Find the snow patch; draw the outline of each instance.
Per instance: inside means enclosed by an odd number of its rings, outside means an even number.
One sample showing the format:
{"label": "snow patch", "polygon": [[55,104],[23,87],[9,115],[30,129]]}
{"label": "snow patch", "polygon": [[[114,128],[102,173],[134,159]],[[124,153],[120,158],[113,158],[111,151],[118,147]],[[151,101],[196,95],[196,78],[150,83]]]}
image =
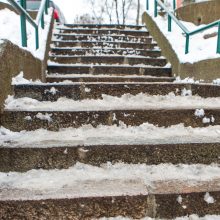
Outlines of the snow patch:
{"label": "snow patch", "polygon": [[44,113],[46,114],[39,113],[36,115],[36,119],[37,118],[41,120],[45,120],[49,122],[52,122],[52,117],[51,119],[52,114]]}
{"label": "snow patch", "polygon": [[200,118],[204,117],[205,113],[204,109],[196,109],[194,115]]}
{"label": "snow patch", "polygon": [[215,201],[213,197],[207,192],[204,197],[204,200],[209,204],[213,204]]}

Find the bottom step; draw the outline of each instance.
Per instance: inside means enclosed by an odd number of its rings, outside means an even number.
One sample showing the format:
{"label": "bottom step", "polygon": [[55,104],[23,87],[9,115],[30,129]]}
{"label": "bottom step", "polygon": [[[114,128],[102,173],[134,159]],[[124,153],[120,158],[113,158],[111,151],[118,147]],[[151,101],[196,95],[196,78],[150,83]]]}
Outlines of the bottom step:
{"label": "bottom step", "polygon": [[220,168],[216,165],[209,166],[201,165],[172,165],[164,164],[156,166],[116,164],[115,165],[105,164],[101,167],[94,167],[79,163],[67,170],[54,170],[48,171],[38,170],[32,170],[24,174],[18,173],[0,173],[0,219],[89,219],[105,217],[112,217],[121,216],[139,219],[147,216],[157,218],[172,218],[194,214],[201,216],[209,214],[220,214]]}

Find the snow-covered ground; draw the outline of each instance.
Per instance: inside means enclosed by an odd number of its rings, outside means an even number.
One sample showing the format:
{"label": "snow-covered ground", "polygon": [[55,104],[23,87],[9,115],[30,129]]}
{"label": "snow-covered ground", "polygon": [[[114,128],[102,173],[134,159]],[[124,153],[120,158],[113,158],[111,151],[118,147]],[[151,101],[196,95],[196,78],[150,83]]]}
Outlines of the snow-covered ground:
{"label": "snow-covered ground", "polygon": [[[218,29],[217,27],[212,28],[206,31],[204,31],[195,35],[190,37],[190,39],[189,54],[185,54],[185,47],[186,39],[181,28],[173,21],[172,22],[172,32],[168,32],[168,21],[167,16],[163,17],[159,15],[155,19],[154,14],[154,1],[152,1],[150,5],[150,9],[148,12],[154,20],[162,32],[166,37],[170,43],[173,49],[176,53],[179,58],[180,62],[184,63],[189,62],[187,63],[192,63],[207,59],[220,58],[220,54],[216,54],[217,44],[217,36],[209,38],[210,39],[204,39],[204,35],[210,34],[217,33]],[[204,25],[197,26],[192,23],[188,22],[180,21],[189,31],[192,31],[204,26]]]}
{"label": "snow-covered ground", "polygon": [[35,30],[27,21],[27,30],[28,46],[27,48],[23,48],[21,45],[21,35],[20,20],[20,16],[13,12],[8,9],[3,9],[5,10],[0,10],[0,43],[1,45],[3,39],[6,39],[17,45],[22,48],[31,52],[34,56],[42,60],[44,59],[44,57],[46,46],[47,37],[49,30],[50,23],[52,14],[52,9],[50,9],[48,15],[45,16],[45,29],[42,29],[39,25],[39,42],[40,46],[38,50],[35,49]]}

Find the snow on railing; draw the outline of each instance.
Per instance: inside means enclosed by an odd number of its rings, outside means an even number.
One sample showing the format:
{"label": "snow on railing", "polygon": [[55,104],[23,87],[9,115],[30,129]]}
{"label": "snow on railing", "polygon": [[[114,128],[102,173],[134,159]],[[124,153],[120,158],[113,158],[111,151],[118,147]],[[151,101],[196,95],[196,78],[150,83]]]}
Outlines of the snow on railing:
{"label": "snow on railing", "polygon": [[42,0],[41,3],[40,8],[39,8],[36,20],[34,21],[28,13],[27,14],[26,7],[26,0],[20,0],[20,4],[18,3],[14,0],[6,0],[19,12],[21,19],[21,31],[22,45],[23,47],[27,47],[27,36],[26,21],[28,21],[35,29],[35,35],[36,51],[39,47],[39,30],[38,30],[40,22],[41,24],[42,29],[44,29],[44,11],[46,15],[47,13],[48,15],[49,1],[50,0]]}
{"label": "snow on railing", "polygon": [[[189,44],[190,36],[200,33],[208,29],[218,26],[217,46],[217,48],[216,53],[220,54],[220,20],[218,20],[207,25],[192,31],[189,31],[177,18],[174,13],[174,12],[176,8],[176,0],[173,0],[173,12],[165,6],[165,4],[160,0],[154,0],[154,17],[157,17],[158,13],[158,4],[168,15],[168,31],[171,32],[172,30],[172,20],[180,27],[185,34],[186,38],[185,50],[185,54],[188,54],[189,52]],[[149,0],[146,0],[146,9],[149,10]]]}

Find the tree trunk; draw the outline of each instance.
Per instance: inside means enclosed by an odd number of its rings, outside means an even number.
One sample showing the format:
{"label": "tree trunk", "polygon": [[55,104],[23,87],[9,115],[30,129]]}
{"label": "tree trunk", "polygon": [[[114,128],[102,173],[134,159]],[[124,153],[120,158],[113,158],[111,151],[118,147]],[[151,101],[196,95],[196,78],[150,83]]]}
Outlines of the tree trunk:
{"label": "tree trunk", "polygon": [[138,0],[137,8],[137,12],[136,25],[139,25],[140,11],[140,0]]}
{"label": "tree trunk", "polygon": [[115,0],[115,4],[116,8],[115,6],[116,11],[117,21],[118,24],[120,24],[119,18],[118,7],[118,0]]}

